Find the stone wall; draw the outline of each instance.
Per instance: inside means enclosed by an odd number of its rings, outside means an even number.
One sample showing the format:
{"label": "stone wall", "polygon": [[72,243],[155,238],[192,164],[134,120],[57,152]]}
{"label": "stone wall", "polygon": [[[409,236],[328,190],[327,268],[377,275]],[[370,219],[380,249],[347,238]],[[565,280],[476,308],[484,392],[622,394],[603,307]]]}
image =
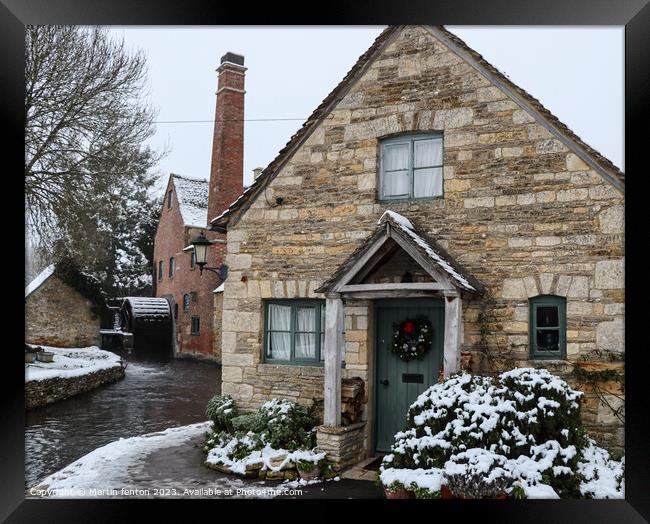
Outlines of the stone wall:
{"label": "stone wall", "polygon": [[[516,365],[551,366],[552,362],[528,360],[528,297],[551,292],[567,298],[568,361],[608,359],[606,355],[593,355],[594,350],[623,351],[624,293],[624,196],[582,161],[529,113],[422,28],[405,28],[286,163],[264,191],[228,232],[229,277],[225,285],[223,321],[223,392],[233,395],[239,404],[255,407],[270,397],[280,395],[309,404],[322,398],[322,369],[297,366],[269,366],[262,362],[263,302],[266,298],[322,297],[312,292],[375,230],[378,219],[387,207],[404,215],[433,237],[486,286],[493,299],[488,339],[489,347],[510,349]],[[442,131],[444,135],[444,198],[385,204],[377,200],[379,139],[396,133]],[[346,371],[370,380],[372,360],[372,330],[361,326],[370,319],[361,306],[346,304]],[[475,361],[481,337],[481,301],[463,299],[463,351],[475,352]],[[599,407],[584,411],[593,426],[604,422],[604,412]],[[274,205],[277,196],[283,199],[282,205]]]}
{"label": "stone wall", "polygon": [[53,275],[44,282],[41,286],[26,297],[25,312],[25,341],[32,344],[59,347],[87,347],[93,345],[100,346],[100,318],[93,313],[93,305],[91,301]]}
{"label": "stone wall", "polygon": [[59,378],[54,378],[42,380],[32,380],[25,383],[25,389],[26,409],[30,409],[50,404],[96,388],[102,385],[119,380],[124,378],[125,372],[123,366],[116,366],[114,367],[75,377]]}
{"label": "stone wall", "polygon": [[318,426],[317,431],[317,448],[327,453],[327,458],[333,462],[333,470],[340,471],[361,461],[365,456],[365,450],[363,444],[364,433],[366,422],[360,422],[349,426],[341,427]]}

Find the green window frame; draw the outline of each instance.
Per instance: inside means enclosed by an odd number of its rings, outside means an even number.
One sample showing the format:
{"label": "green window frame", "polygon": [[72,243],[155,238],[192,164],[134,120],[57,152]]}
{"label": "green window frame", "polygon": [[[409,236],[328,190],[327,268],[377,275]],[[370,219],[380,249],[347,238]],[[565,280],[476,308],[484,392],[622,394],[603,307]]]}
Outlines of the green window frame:
{"label": "green window frame", "polygon": [[169,261],[169,270],[168,274],[169,278],[172,278],[174,275],[175,266],[174,263],[174,257],[171,257]]}
{"label": "green window frame", "polygon": [[[265,300],[263,361],[269,363],[322,366],[324,362],[324,356],[325,300],[286,299],[282,300]],[[274,321],[272,317],[272,306],[279,306],[278,313],[282,307],[285,313],[290,312],[289,322],[284,321],[284,326],[273,325]],[[313,308],[314,324],[310,327],[300,326],[299,313],[302,309],[309,310]],[[301,343],[307,340],[314,340],[314,354],[310,356],[301,355],[299,350]],[[281,353],[288,353],[286,357],[278,357],[279,350],[274,356],[274,341],[283,346]]]}
{"label": "green window frame", "polygon": [[566,298],[552,295],[542,295],[529,299],[530,327],[530,358],[538,360],[549,359],[566,359]]}
{"label": "green window frame", "polygon": [[161,259],[158,264],[158,280],[161,281],[163,280],[163,262]]}
{"label": "green window frame", "polygon": [[[383,139],[380,143],[379,200],[385,202],[438,199],[444,197],[444,142],[442,133],[410,133]],[[400,193],[389,192],[389,179],[400,176],[408,178],[406,191]],[[428,160],[418,157],[418,148],[429,142],[434,142],[438,152],[433,154],[435,158]],[[405,165],[393,166],[388,159],[388,153],[399,149],[403,151],[407,159]],[[434,184],[430,194],[417,196],[419,181]]]}

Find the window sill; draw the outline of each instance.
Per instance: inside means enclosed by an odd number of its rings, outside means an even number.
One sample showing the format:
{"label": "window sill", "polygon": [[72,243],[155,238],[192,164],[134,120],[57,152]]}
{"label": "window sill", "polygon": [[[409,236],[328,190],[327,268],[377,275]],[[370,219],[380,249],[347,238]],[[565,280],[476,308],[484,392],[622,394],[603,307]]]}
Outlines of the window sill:
{"label": "window sill", "polygon": [[384,199],[380,198],[376,201],[381,205],[385,205],[404,203],[418,203],[422,202],[435,201],[439,201],[444,200],[444,194],[439,196],[429,197],[410,198],[388,199]]}
{"label": "window sill", "polygon": [[[324,368],[324,362],[314,363],[305,362],[287,361],[280,361],[268,360],[264,360],[260,364],[265,365],[277,366],[275,365],[284,366],[306,367],[311,368]],[[345,370],[345,363],[343,360],[341,363],[341,368]]]}

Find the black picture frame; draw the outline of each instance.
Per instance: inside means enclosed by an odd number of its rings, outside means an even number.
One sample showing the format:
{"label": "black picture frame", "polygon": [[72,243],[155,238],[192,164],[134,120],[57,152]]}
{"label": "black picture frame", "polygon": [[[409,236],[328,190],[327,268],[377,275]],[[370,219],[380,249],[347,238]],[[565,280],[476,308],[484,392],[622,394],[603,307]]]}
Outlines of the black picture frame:
{"label": "black picture frame", "polygon": [[[176,2],[168,0],[117,1],[77,0],[3,0],[0,6],[0,48],[2,52],[2,122],[5,133],[4,182],[11,186],[11,193],[5,193],[4,205],[18,202],[24,189],[19,177],[24,149],[23,77],[24,65],[24,24],[201,25],[244,25],[269,24],[288,25],[292,13],[303,17],[290,23],[301,25],[425,23],[451,25],[625,25],[625,171],[631,190],[626,192],[626,316],[625,331],[627,380],[626,411],[626,499],[621,501],[445,501],[416,501],[408,508],[383,501],[350,501],[359,509],[379,511],[382,519],[416,518],[411,511],[421,511],[438,519],[464,519],[473,513],[480,522],[643,522],[650,517],[650,419],[645,392],[648,347],[641,340],[643,297],[646,280],[645,245],[646,216],[643,199],[647,199],[647,124],[642,115],[648,115],[650,84],[650,7],[647,0],[451,0],[380,3],[368,0],[307,5],[281,6],[276,3],[231,4],[191,0]],[[2,485],[0,492],[0,518],[9,522],[101,522],[129,520],[135,516],[134,500],[24,500],[24,380],[15,370],[20,368],[21,320],[24,316],[21,278],[12,278],[5,287],[5,307],[16,316],[17,322],[6,321],[5,390],[0,428]],[[297,500],[289,502],[273,501],[279,517],[307,519],[311,521],[340,519],[348,510],[326,501],[322,511],[302,506],[311,501]],[[14,265],[16,253],[24,252],[24,237],[20,227],[5,219],[5,237],[13,239],[5,258],[5,276]],[[262,501],[246,501],[246,510],[239,504],[237,520],[265,518],[259,512]],[[146,508],[150,520],[156,510],[171,520],[170,501],[157,501]],[[229,518],[226,508],[237,501],[206,501],[219,503],[211,518]],[[184,516],[191,514],[186,501],[181,501]]]}

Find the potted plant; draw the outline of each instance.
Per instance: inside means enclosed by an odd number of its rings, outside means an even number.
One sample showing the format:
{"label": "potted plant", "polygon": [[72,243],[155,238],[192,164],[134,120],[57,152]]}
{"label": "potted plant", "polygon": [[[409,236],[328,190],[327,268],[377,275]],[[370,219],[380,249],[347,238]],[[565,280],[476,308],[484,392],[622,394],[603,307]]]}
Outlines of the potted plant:
{"label": "potted plant", "polygon": [[320,471],[321,469],[318,463],[313,462],[305,460],[298,460],[297,465],[298,472],[301,479],[306,480],[313,480],[319,477]]}
{"label": "potted plant", "polygon": [[387,499],[415,499],[415,492],[412,490],[406,488],[401,482],[397,481],[393,481],[392,483],[384,487],[385,494]]}

